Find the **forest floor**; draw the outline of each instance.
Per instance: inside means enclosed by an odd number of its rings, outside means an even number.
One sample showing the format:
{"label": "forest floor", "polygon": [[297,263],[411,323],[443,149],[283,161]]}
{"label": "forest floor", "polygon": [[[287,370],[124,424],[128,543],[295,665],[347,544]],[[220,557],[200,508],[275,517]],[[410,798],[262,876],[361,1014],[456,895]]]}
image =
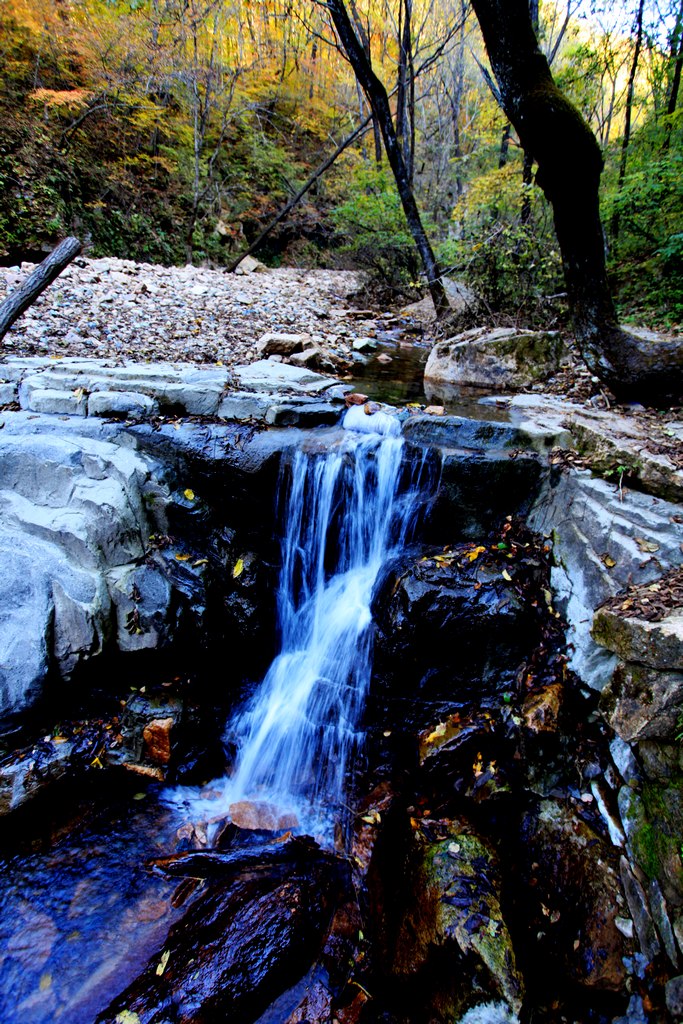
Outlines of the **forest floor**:
{"label": "forest floor", "polygon": [[[77,258],[15,324],[3,343],[6,354],[129,359],[134,361],[218,363],[229,367],[259,359],[255,344],[264,333],[308,334],[323,347],[349,349],[360,324],[351,311],[353,294],[361,288],[362,276],[351,272],[285,269],[258,271],[243,275],[194,267],[166,267],[110,258],[91,259]],[[35,265],[25,263],[19,268],[0,269],[0,300],[23,282]]]}

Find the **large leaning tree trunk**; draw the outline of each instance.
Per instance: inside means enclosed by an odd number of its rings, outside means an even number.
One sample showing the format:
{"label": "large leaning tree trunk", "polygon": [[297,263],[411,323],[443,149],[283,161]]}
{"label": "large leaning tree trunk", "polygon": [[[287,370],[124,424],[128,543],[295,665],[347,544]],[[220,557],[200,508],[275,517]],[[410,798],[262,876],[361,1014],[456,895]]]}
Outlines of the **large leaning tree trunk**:
{"label": "large leaning tree trunk", "polygon": [[517,132],[524,150],[530,153],[538,165],[537,182],[551,203],[578,346],[587,367],[619,396],[657,403],[683,395],[683,344],[646,333],[629,332],[619,327],[607,279],[602,228],[599,211],[599,185],[603,162],[600,149],[588,125],[553,81],[547,60],[540,51],[531,23],[528,0],[471,0],[485,41],[491,66],[498,83],[504,110]]}
{"label": "large leaning tree trunk", "polygon": [[424,268],[430,293],[439,319],[449,314],[450,307],[441,278],[441,272],[422,223],[413,190],[409,172],[404,159],[392,118],[388,96],[385,87],[375,74],[365,51],[352,24],[343,0],[327,0],[325,6],[329,12],[341,43],[356,77],[368,100],[376,122],[380,127],[387,157],[395,181],[406,219]]}

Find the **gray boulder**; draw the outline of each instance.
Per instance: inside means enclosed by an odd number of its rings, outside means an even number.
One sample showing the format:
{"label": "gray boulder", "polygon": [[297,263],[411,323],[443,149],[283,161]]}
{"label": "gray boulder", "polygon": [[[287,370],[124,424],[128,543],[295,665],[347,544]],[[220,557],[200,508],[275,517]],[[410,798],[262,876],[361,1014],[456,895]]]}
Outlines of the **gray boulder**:
{"label": "gray boulder", "polygon": [[497,390],[521,390],[556,373],[559,368],[562,355],[562,341],[555,332],[524,331],[513,328],[475,328],[439,343],[432,349],[423,374],[434,392],[434,384],[475,386]]}

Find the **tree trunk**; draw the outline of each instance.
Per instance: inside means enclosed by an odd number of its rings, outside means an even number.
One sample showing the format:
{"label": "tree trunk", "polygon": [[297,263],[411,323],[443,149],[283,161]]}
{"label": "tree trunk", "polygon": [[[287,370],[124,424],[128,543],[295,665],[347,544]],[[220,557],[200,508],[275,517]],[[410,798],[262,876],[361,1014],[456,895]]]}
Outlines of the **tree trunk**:
{"label": "tree trunk", "polygon": [[0,339],[2,339],[13,324],[38,297],[59,275],[72,260],[81,252],[82,244],[76,237],[69,237],[60,243],[29,277],[20,288],[10,294],[0,305]]}
{"label": "tree trunk", "polygon": [[683,0],[682,0],[671,39],[671,59],[670,63],[673,67],[670,86],[667,101],[667,108],[666,112],[670,119],[667,124],[663,149],[668,150],[670,146],[672,124],[671,117],[676,111],[683,67]]}
{"label": "tree trunk", "polygon": [[619,327],[607,280],[598,193],[602,166],[602,154],[586,122],[554,83],[547,60],[540,51],[531,25],[528,0],[471,0],[483,34],[491,65],[499,86],[504,110],[518,133],[522,145],[538,164],[537,182],[551,203],[578,346],[589,369],[621,396],[636,396],[642,401],[656,401],[683,393],[683,347],[672,341],[647,341]]}
{"label": "tree trunk", "polygon": [[402,0],[401,9],[402,20],[399,24],[399,55],[397,80],[396,133],[410,183],[412,188],[414,175],[413,126],[414,110],[414,75],[412,51],[412,0]]}
{"label": "tree trunk", "polygon": [[386,89],[374,73],[360,41],[352,25],[343,0],[328,0],[327,7],[342,45],[355,74],[365,93],[381,132],[388,161],[393,174],[406,219],[424,268],[437,317],[442,319],[450,313],[450,307],[441,278],[441,272],[423,226],[408,174],[395,131]]}
{"label": "tree trunk", "polygon": [[[617,198],[621,194],[625,178],[628,150],[630,142],[633,105],[636,73],[642,45],[644,0],[640,0],[636,18],[636,38],[633,56],[628,79],[624,126],[621,148],[617,188]],[[615,243],[618,239],[620,224],[620,216],[618,206],[612,218],[611,227],[611,233]]]}

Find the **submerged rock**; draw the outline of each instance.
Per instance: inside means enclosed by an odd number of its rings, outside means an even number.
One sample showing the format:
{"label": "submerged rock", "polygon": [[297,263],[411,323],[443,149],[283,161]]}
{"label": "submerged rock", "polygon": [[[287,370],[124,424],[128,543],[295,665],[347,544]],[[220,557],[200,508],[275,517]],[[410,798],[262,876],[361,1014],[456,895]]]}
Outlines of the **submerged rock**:
{"label": "submerged rock", "polygon": [[253,830],[278,831],[298,827],[298,820],[295,814],[283,810],[270,803],[259,801],[251,801],[243,800],[230,804],[229,809],[229,815],[233,824],[242,829]]}

